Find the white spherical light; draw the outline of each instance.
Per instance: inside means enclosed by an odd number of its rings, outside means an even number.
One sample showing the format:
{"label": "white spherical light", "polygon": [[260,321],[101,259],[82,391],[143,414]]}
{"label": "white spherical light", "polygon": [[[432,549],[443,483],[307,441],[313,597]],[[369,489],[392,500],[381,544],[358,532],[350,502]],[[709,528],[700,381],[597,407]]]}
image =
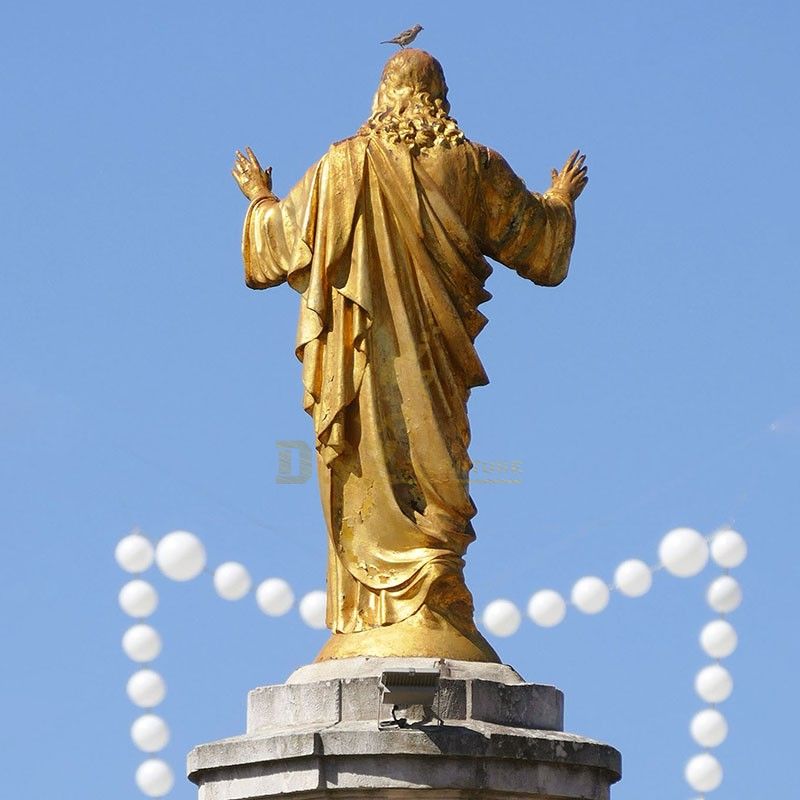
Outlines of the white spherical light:
{"label": "white spherical light", "polygon": [[731,624],[725,620],[718,619],[710,622],[701,630],[700,643],[706,654],[713,658],[720,659],[730,656],[736,649],[738,642],[738,638],[735,630]]}
{"label": "white spherical light", "polygon": [[506,599],[498,599],[489,603],[483,612],[483,623],[487,630],[494,635],[501,637],[507,637],[513,635],[519,628],[522,616],[515,604]]}
{"label": "white spherical light", "polygon": [[123,636],[122,643],[123,650],[130,659],[137,662],[148,662],[154,660],[160,654],[162,646],[161,638],[156,630],[147,624],[137,624],[128,629]]}
{"label": "white spherical light", "polygon": [[151,753],[157,752],[165,748],[169,742],[170,736],[169,728],[162,718],[153,714],[145,714],[135,720],[131,728],[131,737],[135,745],[144,752]]}
{"label": "white spherical light", "polygon": [[156,548],[156,562],[160,570],[169,578],[176,581],[188,581],[198,576],[204,568],[206,563],[206,554],[204,546],[198,537],[187,531],[174,531],[161,538]]}
{"label": "white spherical light", "polygon": [[216,568],[213,580],[216,592],[221,598],[231,601],[235,601],[244,597],[251,589],[252,581],[248,570],[241,564],[237,562],[226,562]]}
{"label": "white spherical light", "polygon": [[141,792],[148,797],[162,797],[168,794],[174,785],[174,778],[171,768],[162,759],[149,759],[140,765],[136,772],[136,783]]}
{"label": "white spherical light", "polygon": [[712,664],[700,670],[695,679],[695,689],[699,697],[704,701],[711,704],[715,704],[723,702],[729,698],[734,688],[733,680],[728,670],[718,664]]}
{"label": "white spherical light", "polygon": [[691,734],[697,744],[706,748],[713,748],[718,746],[727,738],[728,726],[725,718],[717,709],[704,709],[696,714],[691,722],[690,729]]}
{"label": "white spherical light", "polygon": [[712,609],[722,614],[726,614],[735,611],[740,605],[742,601],[742,591],[738,582],[732,577],[728,575],[724,575],[714,580],[710,585],[707,592],[707,602]]}
{"label": "white spherical light", "polygon": [[582,612],[588,614],[596,614],[605,609],[608,604],[610,595],[608,586],[602,579],[592,576],[587,576],[577,581],[571,592],[571,601]]}
{"label": "white spherical light", "polygon": [[294,595],[290,586],[285,580],[278,578],[269,578],[262,582],[256,590],[256,599],[259,606],[264,613],[270,616],[282,616],[290,610],[294,602]]}
{"label": "white spherical light", "polygon": [[160,704],[166,695],[166,685],[161,675],[151,669],[143,669],[134,673],[128,681],[126,688],[127,694],[132,703],[142,708],[152,708]]}
{"label": "white spherical light", "polygon": [[721,765],[715,757],[707,753],[702,753],[690,759],[686,766],[685,777],[687,782],[693,790],[700,792],[709,792],[715,790],[722,784],[723,772]]}
{"label": "white spherical light", "polygon": [[714,560],[718,565],[724,568],[734,568],[739,566],[746,560],[748,549],[745,539],[737,532],[731,529],[723,529],[714,535],[711,542],[711,553]]}
{"label": "white spherical light", "polygon": [[156,610],[159,600],[157,590],[149,583],[140,579],[130,581],[122,587],[118,598],[120,607],[128,615],[137,618],[144,618],[149,616]]}
{"label": "white spherical light", "polygon": [[565,617],[567,611],[565,600],[558,592],[548,589],[535,592],[530,599],[527,608],[528,615],[533,622],[542,627],[553,627],[561,623]]}
{"label": "white spherical light", "polygon": [[316,629],[324,629],[326,626],[326,613],[327,597],[326,592],[319,590],[315,590],[305,595],[301,600],[299,606],[300,615],[304,622],[310,627]]}
{"label": "white spherical light", "polygon": [[645,562],[635,559],[630,559],[620,564],[615,573],[614,584],[621,593],[629,597],[641,597],[650,590],[653,581],[651,569]]}
{"label": "white spherical light", "polygon": [[153,564],[154,552],[152,544],[146,537],[139,533],[133,533],[126,536],[118,542],[115,551],[115,558],[119,566],[124,570],[131,573],[138,573],[146,571]]}
{"label": "white spherical light", "polygon": [[704,537],[698,532],[689,528],[678,528],[669,532],[662,540],[659,547],[659,558],[664,567],[672,574],[678,577],[691,577],[701,572],[707,563],[709,554],[708,545]]}

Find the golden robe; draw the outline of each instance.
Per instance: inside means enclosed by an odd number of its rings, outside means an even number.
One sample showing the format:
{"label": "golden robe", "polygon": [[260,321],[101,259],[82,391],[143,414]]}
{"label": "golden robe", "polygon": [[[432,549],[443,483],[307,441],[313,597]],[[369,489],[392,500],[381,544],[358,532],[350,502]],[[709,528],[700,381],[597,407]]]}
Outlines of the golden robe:
{"label": "golden robe", "polygon": [[262,289],[286,282],[301,295],[296,354],[303,364],[304,406],[314,420],[323,508],[329,535],[327,620],[334,634],[350,634],[404,621],[424,608],[469,636],[474,631],[472,598],[463,580],[463,556],[474,535],[471,519],[477,512],[468,492],[469,469],[467,401],[471,388],[489,382],[472,342],[487,321],[477,307],[491,297],[483,285],[491,270],[484,255],[506,264],[537,284],[556,285],[565,278],[574,239],[574,212],[569,198],[531,193],[499,154],[467,140],[453,147],[434,146],[416,154],[375,134],[356,136],[333,145],[282,201],[264,198],[251,204],[244,223],[243,250],[247,286]]}

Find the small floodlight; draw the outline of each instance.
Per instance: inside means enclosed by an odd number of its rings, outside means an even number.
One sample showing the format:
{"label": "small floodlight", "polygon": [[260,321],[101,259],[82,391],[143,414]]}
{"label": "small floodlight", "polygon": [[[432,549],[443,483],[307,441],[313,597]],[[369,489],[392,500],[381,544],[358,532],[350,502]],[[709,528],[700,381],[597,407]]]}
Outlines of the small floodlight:
{"label": "small floodlight", "polygon": [[[407,719],[398,719],[396,712],[399,707],[406,708],[420,705],[423,709],[423,723],[433,715],[441,722],[438,713],[433,712],[433,706],[438,699],[440,672],[439,668],[409,668],[404,670],[383,671],[379,684],[380,695],[378,720],[381,728],[396,725],[404,728],[409,724]],[[386,704],[391,706],[392,720],[383,720],[383,708]]]}

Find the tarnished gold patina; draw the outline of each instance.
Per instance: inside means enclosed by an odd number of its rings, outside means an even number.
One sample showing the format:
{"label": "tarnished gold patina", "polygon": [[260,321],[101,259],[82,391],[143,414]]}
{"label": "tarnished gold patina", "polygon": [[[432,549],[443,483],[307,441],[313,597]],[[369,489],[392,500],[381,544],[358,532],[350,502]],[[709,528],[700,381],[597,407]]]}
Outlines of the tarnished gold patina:
{"label": "tarnished gold patina", "polygon": [[538,284],[554,286],[566,277],[575,231],[573,204],[587,182],[583,155],[574,152],[561,171],[553,170],[551,187],[543,194],[531,193],[499,154],[466,138],[449,112],[446,82],[439,62],[422,50],[406,49],[395,54],[385,66],[370,118],[354,136],[333,145],[282,201],[271,193],[271,169],[262,170],[253,152],[237,153],[234,176],[251,202],[244,224],[243,253],[247,286],[260,290],[286,282],[302,296],[296,352],[303,365],[304,406],[314,421],[322,504],[328,529],[327,622],[333,633],[317,660],[362,656],[424,656],[497,662],[497,655],[475,627],[473,602],[463,578],[464,553],[475,537],[470,519],[477,513],[469,494],[467,399],[472,388],[489,382],[472,343],[487,321],[477,307],[491,297],[483,285],[491,271],[486,255]]}

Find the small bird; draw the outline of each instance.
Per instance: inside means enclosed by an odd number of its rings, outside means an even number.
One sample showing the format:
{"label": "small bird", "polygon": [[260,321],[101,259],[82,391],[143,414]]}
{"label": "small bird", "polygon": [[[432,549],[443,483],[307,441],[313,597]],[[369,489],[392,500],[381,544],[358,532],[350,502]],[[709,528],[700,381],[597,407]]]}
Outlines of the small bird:
{"label": "small bird", "polygon": [[402,32],[392,39],[381,42],[382,44],[387,43],[397,44],[402,48],[404,48],[412,42],[423,29],[421,25],[417,24],[412,27]]}

